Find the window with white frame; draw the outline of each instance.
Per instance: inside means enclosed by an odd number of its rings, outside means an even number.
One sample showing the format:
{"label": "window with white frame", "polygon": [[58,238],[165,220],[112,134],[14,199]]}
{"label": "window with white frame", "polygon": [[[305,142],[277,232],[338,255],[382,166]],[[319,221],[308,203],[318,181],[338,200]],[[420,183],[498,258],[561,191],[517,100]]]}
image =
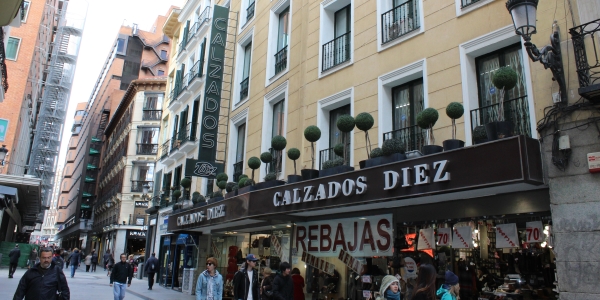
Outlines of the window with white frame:
{"label": "window with white frame", "polygon": [[252,60],[252,45],[254,29],[252,26],[243,36],[240,37],[237,45],[235,65],[235,82],[233,98],[234,108],[240,105],[244,100],[248,99],[251,78],[250,77],[252,65],[251,58]]}
{"label": "window with white frame", "polygon": [[352,40],[353,17],[353,2],[350,0],[337,0],[321,4],[320,35],[320,59],[319,64],[321,73],[332,69],[341,65],[348,65],[352,60],[353,38]]}
{"label": "window with white frame", "polygon": [[[262,144],[261,146],[262,152],[271,151],[271,142],[273,137],[278,135],[285,136],[286,135],[287,113],[288,81],[284,82],[267,93],[264,99],[262,135]],[[284,160],[279,164],[275,163],[269,168],[269,172],[275,171],[275,164],[280,166],[279,173],[281,177],[284,172]],[[264,168],[261,168],[261,179],[266,175]]]}
{"label": "window with white frame", "polygon": [[237,126],[236,148],[235,155],[235,160],[233,174],[233,179],[235,183],[239,180],[239,176],[243,173],[244,155],[245,150],[246,128],[246,123],[244,123]]}
{"label": "window with white frame", "polygon": [[245,148],[247,133],[248,112],[250,108],[246,107],[246,108],[238,112],[230,118],[229,141],[230,139],[227,161],[233,162],[227,166],[226,172],[229,174],[233,174],[233,181],[237,182],[244,169],[244,162]]}
{"label": "window with white frame", "polygon": [[127,43],[127,39],[126,37],[122,37],[120,36],[117,40],[116,50],[116,54],[122,55],[126,55]]}
{"label": "window with white frame", "polygon": [[281,0],[272,6],[270,13],[269,40],[267,51],[267,63],[266,74],[267,86],[274,81],[287,72],[289,63],[289,59],[288,59],[290,50],[288,46],[290,44],[291,34],[291,4],[290,0]]}
{"label": "window with white frame", "polygon": [[255,0],[242,0],[241,2],[240,17],[241,28],[242,28],[252,20],[255,14],[256,5]]}
{"label": "window with white frame", "polygon": [[423,31],[422,24],[423,20],[422,7],[422,0],[377,0],[378,4],[378,13],[380,17],[378,21],[380,25],[380,36],[377,38],[380,39],[380,51],[384,47],[395,44],[418,33]]}
{"label": "window with white frame", "polygon": [[9,37],[6,45],[5,56],[6,54],[6,59],[11,60],[17,60],[21,39],[19,38],[13,37]]}
{"label": "window with white frame", "polygon": [[455,0],[456,10],[457,17],[477,9],[490,3],[494,1],[495,0]]}
{"label": "window with white frame", "polygon": [[250,70],[251,60],[252,44],[251,42],[244,47],[243,58],[242,80],[240,84],[240,101],[248,97]]}
{"label": "window with white frame", "polygon": [[26,22],[27,20],[30,7],[30,1],[24,1],[23,4],[23,10],[21,22]]}
{"label": "window with white frame", "polygon": [[[345,135],[337,129],[337,119],[343,115],[353,115],[353,88],[350,88],[325,98],[318,101],[317,116],[317,125],[321,130],[321,138],[316,142],[317,150],[317,164],[320,169],[324,162],[332,159],[339,158],[333,151],[333,147],[345,141],[346,145],[353,145],[353,134],[349,134]],[[349,165],[353,165],[353,154],[350,147],[346,146],[348,160],[346,161]]]}

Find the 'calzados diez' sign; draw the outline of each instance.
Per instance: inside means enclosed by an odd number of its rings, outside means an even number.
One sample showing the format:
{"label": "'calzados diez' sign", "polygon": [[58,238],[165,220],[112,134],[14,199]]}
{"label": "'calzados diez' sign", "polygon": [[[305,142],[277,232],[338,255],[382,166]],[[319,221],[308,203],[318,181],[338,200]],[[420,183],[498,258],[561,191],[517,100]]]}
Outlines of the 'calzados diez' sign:
{"label": "'calzados diez' sign", "polygon": [[207,66],[207,74],[204,93],[205,97],[202,108],[202,117],[200,123],[200,146],[198,152],[198,160],[190,159],[186,160],[186,176],[193,176],[214,178],[218,172],[222,172],[223,165],[216,163],[217,142],[222,85],[223,81],[223,71],[225,55],[229,9],[221,6],[215,5],[213,11],[213,15],[209,48],[209,54]]}

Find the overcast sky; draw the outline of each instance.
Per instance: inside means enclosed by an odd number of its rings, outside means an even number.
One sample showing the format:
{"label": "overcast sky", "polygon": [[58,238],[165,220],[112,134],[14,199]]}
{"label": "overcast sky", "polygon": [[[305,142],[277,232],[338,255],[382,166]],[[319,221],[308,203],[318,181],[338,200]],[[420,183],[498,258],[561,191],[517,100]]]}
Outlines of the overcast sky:
{"label": "overcast sky", "polygon": [[64,165],[68,143],[71,133],[76,104],[80,102],[87,102],[107,56],[110,48],[116,37],[120,26],[136,23],[141,30],[150,30],[153,23],[158,15],[165,15],[171,5],[182,7],[186,0],[91,0],[87,1],[81,0],[71,0],[71,2],[88,3],[88,9],[82,43],[80,48],[74,81],[70,98],[69,107],[65,124],[58,163],[59,168]]}

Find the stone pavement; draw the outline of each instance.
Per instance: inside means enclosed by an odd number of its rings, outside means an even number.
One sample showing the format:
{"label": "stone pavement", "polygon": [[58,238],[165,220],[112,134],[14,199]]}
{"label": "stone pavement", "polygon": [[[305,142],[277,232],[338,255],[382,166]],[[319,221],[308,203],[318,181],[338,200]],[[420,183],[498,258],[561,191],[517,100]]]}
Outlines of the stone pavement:
{"label": "stone pavement", "polygon": [[[109,285],[109,279],[106,272],[101,268],[98,268],[97,272],[93,273],[92,272],[86,273],[85,267],[77,269],[74,278],[70,278],[70,269],[66,274],[67,280],[71,294],[71,299],[76,300],[82,299],[89,300],[113,300],[113,296],[112,289]],[[186,295],[180,292],[165,288],[157,284],[153,285],[153,290],[148,290],[147,279],[138,279],[134,278],[131,285],[127,290],[125,299],[164,300],[173,300],[177,299],[188,300],[194,300],[195,296]],[[15,272],[13,280],[8,278],[8,268],[0,268],[0,299],[12,299],[19,282],[26,270],[20,268]]]}

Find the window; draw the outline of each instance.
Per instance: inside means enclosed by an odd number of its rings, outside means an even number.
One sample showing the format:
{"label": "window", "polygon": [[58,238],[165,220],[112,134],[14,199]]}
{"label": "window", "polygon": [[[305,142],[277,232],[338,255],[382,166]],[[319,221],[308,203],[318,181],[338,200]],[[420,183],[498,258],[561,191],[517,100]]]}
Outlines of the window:
{"label": "window", "polygon": [[20,46],[21,38],[9,37],[8,40],[6,50],[6,59],[13,60],[17,60],[19,47]]}
{"label": "window", "polygon": [[287,67],[287,48],[289,41],[289,7],[282,11],[279,15],[278,29],[277,42],[277,52],[275,55],[275,75],[279,74],[282,71]]}
{"label": "window", "polygon": [[182,166],[180,165],[174,169],[173,183],[171,184],[178,189],[179,189],[180,182],[182,174]]}
{"label": "window", "polygon": [[336,0],[334,1],[323,1],[321,4],[321,12],[320,25],[319,32],[320,30],[319,68],[319,77],[325,72],[341,65],[348,66],[352,59],[352,50],[353,45],[352,36],[353,17],[352,0]]}
{"label": "window", "polygon": [[26,19],[27,21],[30,5],[30,1],[24,1],[23,4],[23,10],[21,22],[26,22]]}
{"label": "window", "polygon": [[[272,130],[271,139],[277,135],[284,136],[284,131],[283,133],[284,126],[283,121],[284,123],[284,104],[285,100],[282,100],[274,104],[273,109],[272,126]],[[276,172],[275,165],[279,165],[277,172],[281,172],[281,157],[279,157],[279,161],[273,161],[273,163],[269,165],[269,172]],[[268,149],[274,154],[273,149]],[[275,155],[272,156],[275,158]]]}
{"label": "window", "polygon": [[291,30],[292,19],[293,15],[289,12],[293,10],[292,5],[292,1],[288,0],[279,0],[276,4],[272,5],[270,11],[268,41],[266,62],[267,66],[265,74],[266,78],[267,86],[275,81],[288,71],[288,66],[290,54]]}
{"label": "window", "polygon": [[[334,147],[339,144],[343,144],[344,140],[348,146],[346,147],[347,157],[349,158],[350,152],[350,134],[341,132],[337,127],[337,122],[340,116],[345,115],[351,115],[351,110],[350,105],[344,105],[344,106],[334,109],[329,112],[329,149],[320,151],[322,155],[319,161],[324,162],[338,157],[333,151]],[[347,163],[349,163],[349,159],[348,159]]]}
{"label": "window", "polygon": [[116,50],[117,54],[124,55],[126,54],[126,40],[123,38],[118,38],[117,41],[117,48]]}
{"label": "window", "polygon": [[392,117],[393,129],[394,131],[410,127],[416,125],[416,115],[421,112],[424,108],[423,82],[422,78],[410,82],[399,86],[392,89]]}
{"label": "window", "polygon": [[84,110],[77,110],[75,114],[75,116],[84,116],[86,115],[86,111]]}
{"label": "window", "polygon": [[143,109],[146,110],[160,110],[161,108],[163,95],[161,94],[146,94],[145,97],[144,105]]}
{"label": "window", "polygon": [[233,181],[236,182],[238,181],[240,176],[243,172],[244,160],[245,145],[246,131],[246,125],[245,123],[238,126],[237,129],[236,153],[235,162],[233,168]]}
{"label": "window", "polygon": [[[316,159],[316,163],[315,168],[320,168],[324,162],[337,158],[333,150],[334,146],[342,143],[344,137],[343,133],[338,130],[337,125],[337,121],[343,114],[354,115],[353,109],[354,87],[350,88],[324,98],[317,102],[317,127],[321,128],[321,138],[316,143],[316,151],[315,155]],[[347,162],[351,167],[353,164],[353,152],[349,150],[353,147],[346,147],[347,153]],[[347,134],[345,139],[346,145],[353,145],[353,134]]]}
{"label": "window", "polygon": [[163,70],[158,70],[157,73],[158,76],[163,76],[165,74]]}
{"label": "window", "polygon": [[138,128],[138,144],[158,144],[159,130],[161,129],[157,128],[147,128],[141,127],[143,128]]}
{"label": "window", "polygon": [[161,54],[160,55],[161,59],[166,60],[168,59],[167,55],[167,51],[165,50],[161,50]]}
{"label": "window", "polygon": [[379,0],[378,5],[378,9],[381,13],[381,44],[389,43],[414,31],[420,32],[419,30],[421,22],[420,11],[420,0],[392,0],[391,2],[392,8],[389,7],[390,3],[389,0]]}
{"label": "window", "polygon": [[247,97],[248,97],[249,81],[250,68],[251,60],[251,55],[252,43],[250,42],[249,44],[245,46],[244,51],[243,66],[242,77],[243,79],[240,84],[240,97],[239,102]]}
{"label": "window", "polygon": [[[271,141],[274,136],[278,135],[285,136],[286,132],[287,114],[287,103],[289,81],[285,81],[269,91],[264,97],[263,116],[261,135],[261,152],[271,151]],[[266,174],[266,172],[273,172],[275,168],[271,167],[271,170],[261,168],[259,178],[263,178]],[[279,174],[282,175],[285,173],[285,159],[280,163],[281,168]]]}
{"label": "window", "polygon": [[249,2],[248,6],[246,10],[246,15],[247,13],[246,20],[247,22],[251,19],[253,18],[255,9],[255,0],[249,0]]}

